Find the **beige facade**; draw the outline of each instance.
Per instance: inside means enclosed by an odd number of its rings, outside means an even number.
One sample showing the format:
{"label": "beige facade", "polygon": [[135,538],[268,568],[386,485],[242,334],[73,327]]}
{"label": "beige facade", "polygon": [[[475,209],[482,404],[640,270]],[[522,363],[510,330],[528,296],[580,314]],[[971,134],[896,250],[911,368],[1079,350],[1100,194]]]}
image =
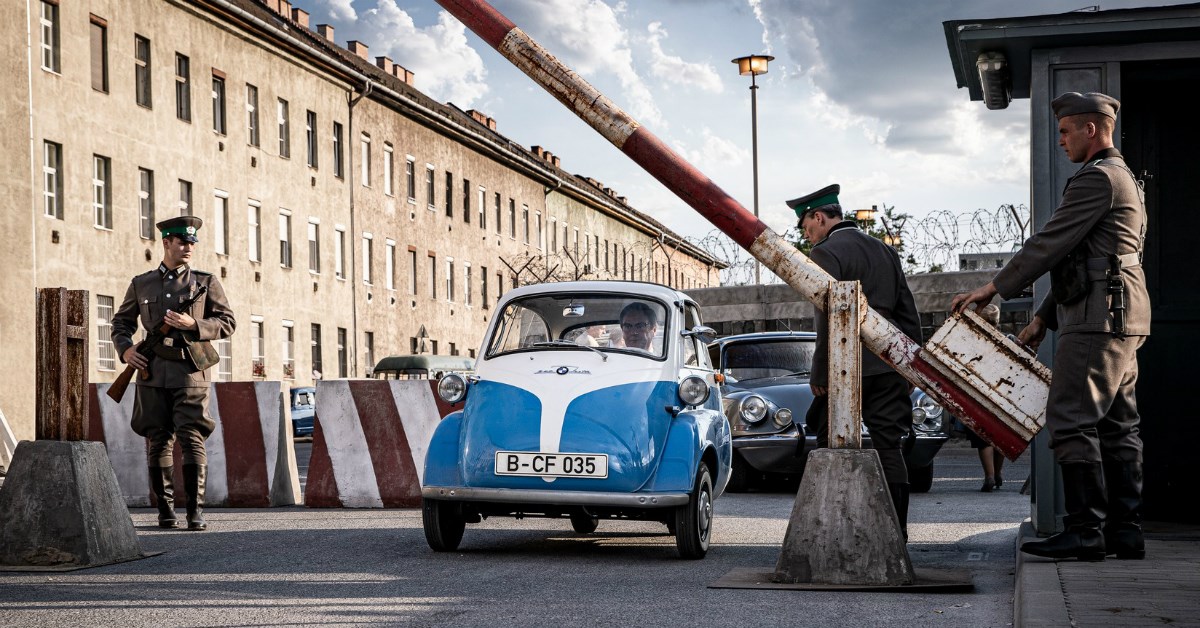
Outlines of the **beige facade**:
{"label": "beige facade", "polygon": [[366,44],[335,45],[331,29],[308,30],[307,14],[275,1],[34,0],[0,6],[6,58],[28,61],[3,65],[2,122],[16,132],[5,134],[0,188],[7,202],[0,223],[10,245],[0,250],[0,286],[9,297],[0,304],[1,406],[19,438],[33,437],[34,288],[59,286],[90,291],[92,381],[112,381],[122,367],[108,344],[107,316],[120,304],[131,277],[156,266],[162,251],[153,222],[188,212],[205,220],[194,265],[221,278],[239,322],[235,336],[218,348],[226,358],[215,374],[219,379],[283,379],[286,385],[309,385],[315,377],[360,377],[382,356],[415,352],[473,355],[498,295],[518,284],[549,280],[623,278],[657,282],[684,289],[717,285],[719,265],[710,255],[687,243],[598,183],[567,174],[549,152],[524,148],[496,132],[495,120],[431,100],[412,86],[412,73],[382,57],[370,64]]}

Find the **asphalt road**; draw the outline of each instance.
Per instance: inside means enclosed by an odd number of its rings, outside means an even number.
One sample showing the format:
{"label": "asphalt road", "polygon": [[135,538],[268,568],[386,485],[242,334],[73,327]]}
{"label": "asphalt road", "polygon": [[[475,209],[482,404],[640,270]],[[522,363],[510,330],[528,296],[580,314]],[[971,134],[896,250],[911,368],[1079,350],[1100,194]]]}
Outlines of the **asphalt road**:
{"label": "asphalt road", "polygon": [[990,495],[978,492],[981,474],[973,449],[952,445],[939,454],[933,491],[912,497],[909,552],[916,567],[970,570],[976,590],[969,593],[847,593],[711,589],[707,586],[736,567],[774,568],[794,497],[790,491],[727,495],[717,500],[713,547],[704,561],[680,561],[663,525],[604,521],[593,535],[576,535],[565,520],[491,519],[468,529],[459,552],[441,554],[430,551],[424,541],[419,510],[210,509],[208,533],[157,530],[153,510],[132,510],[144,551],[166,551],[160,556],[112,566],[62,573],[0,573],[0,626],[233,626],[303,624],[345,625],[570,626],[580,625],[717,626],[1003,626],[1011,624],[1015,536],[1019,522],[1028,515],[1029,499],[1016,492],[1028,473],[1027,456],[1008,466],[1004,488]]}

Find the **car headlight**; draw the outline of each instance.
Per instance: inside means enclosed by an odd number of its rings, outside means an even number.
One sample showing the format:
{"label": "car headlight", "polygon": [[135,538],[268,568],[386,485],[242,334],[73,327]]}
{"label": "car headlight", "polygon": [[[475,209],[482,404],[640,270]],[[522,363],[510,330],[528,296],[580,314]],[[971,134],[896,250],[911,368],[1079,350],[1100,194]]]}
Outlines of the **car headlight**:
{"label": "car headlight", "polygon": [[944,410],[933,398],[922,391],[920,391],[912,409],[913,426],[923,431],[936,432],[942,429]]}
{"label": "car headlight", "polygon": [[774,418],[773,420],[776,426],[780,428],[785,428],[793,423],[793,414],[791,410],[787,408],[781,408],[775,412]]}
{"label": "car headlight", "polygon": [[438,393],[441,398],[448,403],[455,404],[463,400],[467,393],[468,384],[464,377],[455,373],[450,373],[438,381]]}
{"label": "car headlight", "polygon": [[692,406],[698,406],[704,403],[708,399],[709,393],[709,387],[706,381],[700,377],[693,375],[687,377],[679,384],[677,392],[678,397],[685,405]]}
{"label": "car headlight", "polygon": [[751,395],[746,397],[741,401],[739,413],[743,421],[749,424],[754,424],[760,422],[765,419],[768,412],[768,406],[765,400],[761,397],[757,395]]}

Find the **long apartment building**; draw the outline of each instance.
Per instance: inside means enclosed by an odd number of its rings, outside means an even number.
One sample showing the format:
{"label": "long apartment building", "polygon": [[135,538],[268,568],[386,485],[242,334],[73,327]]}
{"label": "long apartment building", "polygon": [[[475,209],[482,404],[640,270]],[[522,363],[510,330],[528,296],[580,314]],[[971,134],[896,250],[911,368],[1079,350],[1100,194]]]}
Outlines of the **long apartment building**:
{"label": "long apartment building", "polygon": [[686,289],[718,285],[720,262],[683,240],[598,181],[565,172],[558,156],[539,146],[526,147],[500,134],[490,116],[434,101],[414,87],[414,74],[385,56],[372,59],[364,42],[337,44],[331,26],[310,27],[307,12],[278,0],[31,0],[0,3],[3,54],[0,150],[0,190],[6,205],[0,217],[0,252],[0,407],[19,438],[32,438],[35,377],[35,288],[64,286],[89,292],[89,374],[92,382],[112,381],[122,367],[109,340],[109,322],[132,277],[154,267],[162,256],[156,221],[187,213],[205,220],[193,266],[220,276],[239,322],[234,337],[217,345],[223,360],[213,373],[216,380],[272,379],[297,387],[321,378],[362,377],[384,355],[421,353],[473,355],[498,298],[515,285],[566,279],[623,279],[655,282]]}

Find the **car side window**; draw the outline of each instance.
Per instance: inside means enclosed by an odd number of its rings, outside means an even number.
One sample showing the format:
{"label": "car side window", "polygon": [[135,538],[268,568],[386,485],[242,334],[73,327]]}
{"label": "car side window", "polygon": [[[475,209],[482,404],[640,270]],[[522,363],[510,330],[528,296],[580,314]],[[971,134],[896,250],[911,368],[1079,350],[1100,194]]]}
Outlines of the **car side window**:
{"label": "car side window", "polygon": [[[683,356],[685,365],[710,370],[712,369],[706,346],[697,338],[693,336],[684,338]],[[684,322],[686,330],[690,330],[702,324],[698,308],[691,304],[686,304]]]}

